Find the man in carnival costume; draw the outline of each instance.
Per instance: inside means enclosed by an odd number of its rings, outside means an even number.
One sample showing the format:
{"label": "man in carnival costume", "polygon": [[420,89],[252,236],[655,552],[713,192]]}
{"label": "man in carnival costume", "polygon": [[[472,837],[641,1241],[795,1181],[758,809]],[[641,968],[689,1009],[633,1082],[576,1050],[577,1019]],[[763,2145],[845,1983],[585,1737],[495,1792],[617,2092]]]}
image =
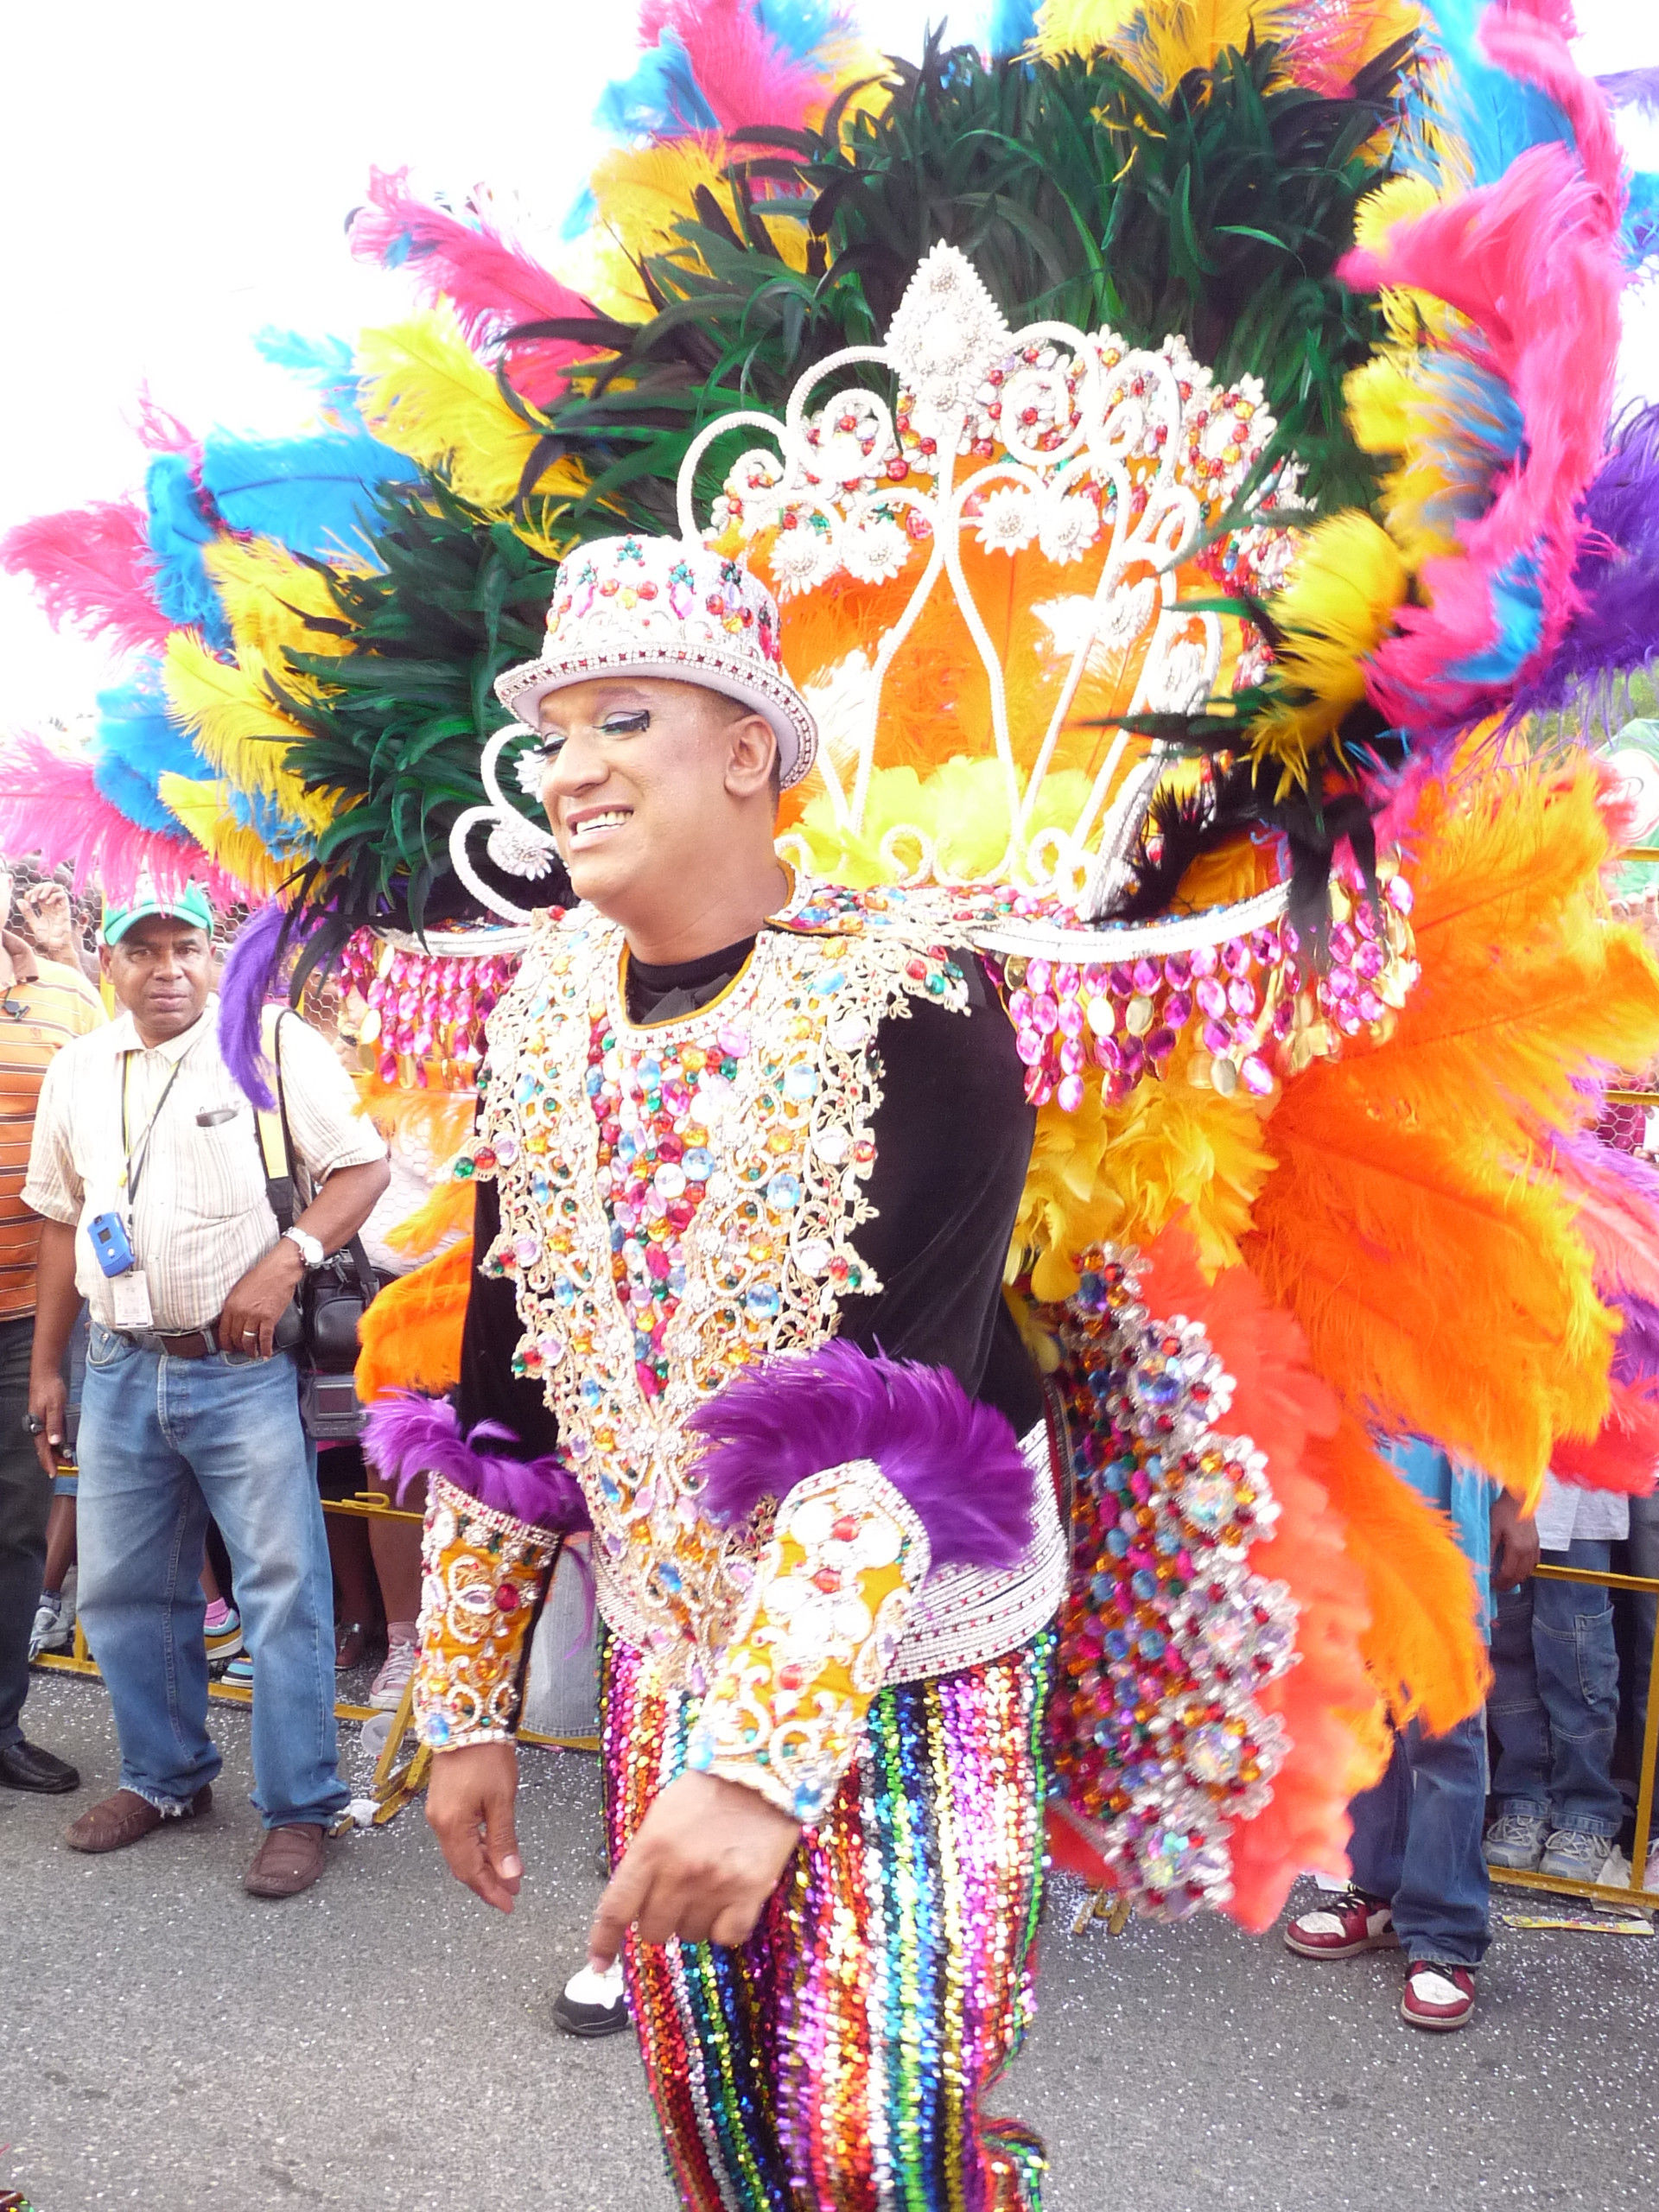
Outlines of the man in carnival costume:
{"label": "man in carnival costume", "polygon": [[542,798],[581,906],[538,926],[518,978],[494,1016],[475,1143],[478,1236],[457,1409],[403,1400],[374,1417],[381,1464],[434,1471],[416,1716],[435,1757],[428,1812],[453,1871],[486,1902],[510,1911],[523,1875],[513,1830],[513,1729],[524,1648],[563,1530],[591,1520],[599,1605],[609,1632],[602,1726],[613,1876],[593,1924],[591,1962],[603,1970],[620,1950],[672,2173],[688,2206],[1033,2205],[1042,2153],[1018,2126],[981,2118],[980,2097],[1020,2037],[1041,1879],[1042,1713],[1065,1562],[1039,1386],[1000,1292],[1034,1122],[1010,1025],[978,959],[951,939],[941,905],[792,880],[772,846],[777,795],[810,768],[817,732],[779,662],[774,603],[747,569],[690,544],[626,537],[584,548],[563,568],[542,658],[501,678],[501,699],[543,736]]}

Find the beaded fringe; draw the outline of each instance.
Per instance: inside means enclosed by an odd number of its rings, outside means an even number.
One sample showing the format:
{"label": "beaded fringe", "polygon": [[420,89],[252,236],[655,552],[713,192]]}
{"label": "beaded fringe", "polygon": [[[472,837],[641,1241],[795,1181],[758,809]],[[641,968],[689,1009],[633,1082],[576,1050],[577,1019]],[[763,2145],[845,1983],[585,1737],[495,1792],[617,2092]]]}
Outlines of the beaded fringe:
{"label": "beaded fringe", "polygon": [[[951,1675],[883,1691],[869,1707],[858,1758],[824,1821],[796,1855],[753,1940],[739,1951],[706,1945],[626,1946],[628,1991],[673,2181],[690,2212],[1037,2212],[1044,2161],[1040,2143],[1016,2122],[982,2120],[979,2100],[1018,2046],[1033,2008],[1030,1967],[1042,1885],[1043,1717],[1054,1641],[1047,1631],[1013,1655]],[[607,1656],[605,1758],[612,1850],[619,1857],[653,1797],[683,1770],[696,1702],[663,1688],[648,1658],[618,1641]]]}

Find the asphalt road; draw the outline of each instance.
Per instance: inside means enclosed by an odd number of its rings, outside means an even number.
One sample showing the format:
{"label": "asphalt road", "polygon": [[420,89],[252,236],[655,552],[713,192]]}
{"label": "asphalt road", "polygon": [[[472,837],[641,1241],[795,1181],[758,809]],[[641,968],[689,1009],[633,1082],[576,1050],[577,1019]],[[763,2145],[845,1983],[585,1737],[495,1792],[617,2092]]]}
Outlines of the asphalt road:
{"label": "asphalt road", "polygon": [[[319,2205],[337,2212],[438,2212],[511,2204],[554,2212],[672,2212],[631,2038],[577,2045],[552,2031],[549,2002],[579,1955],[596,1885],[597,1786],[594,1762],[577,1755],[530,1753],[519,1828],[530,1874],[514,1916],[491,1916],[448,1878],[418,1811],[334,1847],[326,1878],[302,1898],[276,1904],[247,1898],[239,1875],[256,1845],[244,1717],[215,1708],[226,1768],[213,1815],[99,1860],[60,1847],[60,1826],[117,1781],[113,1731],[98,1685],[38,1677],[26,1714],[30,1737],[80,1764],[81,1796],[46,1801],[0,1791],[0,2186],[21,2187],[41,2212],[211,2212]],[[1659,1941],[1502,1932],[1482,1978],[1482,2013],[1463,2034],[1433,2038],[1399,2023],[1397,1957],[1313,1966],[1220,1922],[1072,1936],[1065,1898],[1046,1928],[1039,2022],[998,2102],[1043,2130],[1053,2157],[1048,2212],[1423,2212],[1498,2207],[1650,2208],[1655,2201]]]}

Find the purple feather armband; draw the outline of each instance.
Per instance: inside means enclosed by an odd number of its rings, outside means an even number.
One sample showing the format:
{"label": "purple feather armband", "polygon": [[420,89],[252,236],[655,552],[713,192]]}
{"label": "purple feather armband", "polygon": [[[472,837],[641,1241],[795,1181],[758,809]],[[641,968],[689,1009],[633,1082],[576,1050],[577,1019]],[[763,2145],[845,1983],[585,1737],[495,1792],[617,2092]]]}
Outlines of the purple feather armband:
{"label": "purple feather armband", "polygon": [[566,1535],[591,1526],[581,1486],[574,1475],[551,1455],[525,1461],[486,1452],[480,1446],[493,1440],[512,1440],[512,1432],[497,1422],[479,1423],[463,1438],[456,1408],[447,1401],[398,1390],[380,1400],[368,1410],[362,1433],[363,1452],[392,1480],[398,1498],[419,1478],[434,1475],[443,1478],[480,1503],[555,1534]]}
{"label": "purple feather armband", "polygon": [[709,1441],[699,1465],[703,1513],[720,1524],[741,1523],[765,1497],[781,1498],[812,1474],[857,1459],[872,1459],[920,1519],[930,1540],[932,1563],[1006,1570],[1018,1565],[1033,1541],[1033,1471],[1005,1415],[972,1400],[948,1369],[864,1355],[852,1345],[831,1341],[809,1354],[780,1357],[741,1375],[691,1416],[689,1426]]}

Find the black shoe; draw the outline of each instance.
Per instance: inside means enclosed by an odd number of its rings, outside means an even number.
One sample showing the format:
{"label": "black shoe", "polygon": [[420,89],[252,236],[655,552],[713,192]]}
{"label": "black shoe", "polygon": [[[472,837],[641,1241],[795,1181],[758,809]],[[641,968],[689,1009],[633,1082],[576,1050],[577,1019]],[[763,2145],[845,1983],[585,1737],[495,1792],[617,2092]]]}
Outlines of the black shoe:
{"label": "black shoe", "polygon": [[23,1741],[0,1749],[0,1783],[18,1789],[41,1794],[67,1794],[80,1788],[79,1770],[40,1747]]}
{"label": "black shoe", "polygon": [[574,1976],[552,2005],[554,2020],[563,2032],[587,2040],[606,2037],[628,2029],[631,2024],[625,1995],[619,1993],[610,2001],[591,2001],[585,1993],[602,1986],[601,1978],[585,1968]]}

